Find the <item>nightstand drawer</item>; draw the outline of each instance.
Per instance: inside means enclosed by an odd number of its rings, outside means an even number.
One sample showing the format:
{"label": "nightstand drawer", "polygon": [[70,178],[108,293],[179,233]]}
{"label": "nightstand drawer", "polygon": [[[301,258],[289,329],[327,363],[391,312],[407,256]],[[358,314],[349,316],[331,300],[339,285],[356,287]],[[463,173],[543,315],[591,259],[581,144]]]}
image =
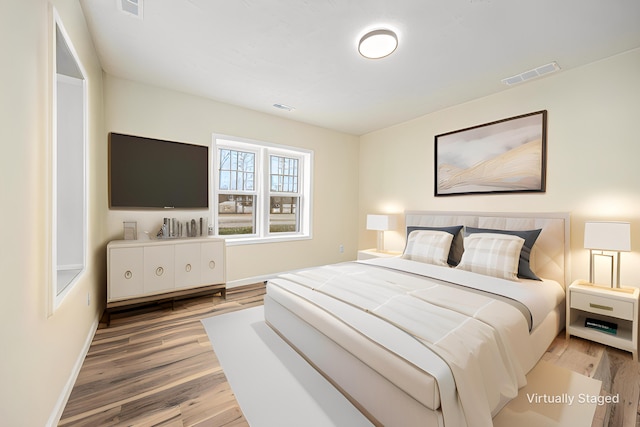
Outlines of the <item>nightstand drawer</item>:
{"label": "nightstand drawer", "polygon": [[603,297],[596,295],[582,293],[573,291],[575,292],[571,292],[571,307],[589,312],[629,320],[634,320],[634,306],[633,302]]}

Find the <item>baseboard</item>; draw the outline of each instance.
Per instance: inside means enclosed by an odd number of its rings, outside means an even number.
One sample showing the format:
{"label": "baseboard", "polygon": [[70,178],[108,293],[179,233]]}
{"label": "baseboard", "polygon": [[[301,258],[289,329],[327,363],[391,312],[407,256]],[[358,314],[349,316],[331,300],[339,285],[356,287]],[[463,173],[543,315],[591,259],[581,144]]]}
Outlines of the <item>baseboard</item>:
{"label": "baseboard", "polygon": [[99,325],[100,315],[98,312],[90,328],[83,347],[75,363],[72,371],[55,405],[46,425],[48,427],[55,427],[57,426],[65,408],[76,381],[79,374],[96,332]]}
{"label": "baseboard", "polygon": [[277,274],[271,274],[269,275],[265,275],[257,276],[249,278],[242,279],[226,282],[226,288],[229,289],[244,286],[266,281],[277,276]]}

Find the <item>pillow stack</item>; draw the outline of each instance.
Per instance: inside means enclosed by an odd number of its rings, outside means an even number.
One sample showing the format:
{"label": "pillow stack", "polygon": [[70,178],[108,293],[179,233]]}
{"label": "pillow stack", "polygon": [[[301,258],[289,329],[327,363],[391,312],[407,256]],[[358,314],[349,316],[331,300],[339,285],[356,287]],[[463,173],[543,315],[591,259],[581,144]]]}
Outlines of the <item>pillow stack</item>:
{"label": "pillow stack", "polygon": [[[541,229],[531,230],[506,230],[465,227],[461,225],[444,227],[407,227],[407,244],[402,258],[442,266],[451,266],[459,269],[515,281],[519,278],[542,280],[531,270],[530,261],[532,248],[540,233]],[[464,227],[464,238],[462,231]]]}

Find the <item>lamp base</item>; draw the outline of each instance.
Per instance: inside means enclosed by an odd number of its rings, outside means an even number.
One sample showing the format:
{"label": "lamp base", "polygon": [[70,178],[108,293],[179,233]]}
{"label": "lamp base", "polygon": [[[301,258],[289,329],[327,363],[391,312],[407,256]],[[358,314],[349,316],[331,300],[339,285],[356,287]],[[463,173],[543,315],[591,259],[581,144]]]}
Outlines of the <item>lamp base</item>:
{"label": "lamp base", "polygon": [[384,247],[384,231],[380,230],[378,231],[377,240],[377,246],[376,248],[377,252],[385,252]]}
{"label": "lamp base", "polygon": [[590,269],[589,282],[595,283],[595,271],[596,257],[604,257],[609,259],[610,265],[610,281],[609,286],[614,289],[614,257],[615,259],[616,270],[615,279],[615,287],[620,289],[620,252],[615,252],[615,254],[605,254],[604,251],[599,251],[599,253],[595,253],[593,249],[590,249]]}

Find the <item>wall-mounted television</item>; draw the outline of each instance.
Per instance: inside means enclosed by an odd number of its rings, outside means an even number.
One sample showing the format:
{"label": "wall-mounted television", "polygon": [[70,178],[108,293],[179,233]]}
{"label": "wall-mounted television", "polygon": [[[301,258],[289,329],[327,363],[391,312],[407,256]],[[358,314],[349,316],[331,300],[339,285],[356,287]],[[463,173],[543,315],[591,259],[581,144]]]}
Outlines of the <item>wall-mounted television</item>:
{"label": "wall-mounted television", "polygon": [[109,205],[110,209],[130,209],[199,208],[208,209],[209,157],[207,146],[183,143],[122,134],[111,132],[109,136]]}

